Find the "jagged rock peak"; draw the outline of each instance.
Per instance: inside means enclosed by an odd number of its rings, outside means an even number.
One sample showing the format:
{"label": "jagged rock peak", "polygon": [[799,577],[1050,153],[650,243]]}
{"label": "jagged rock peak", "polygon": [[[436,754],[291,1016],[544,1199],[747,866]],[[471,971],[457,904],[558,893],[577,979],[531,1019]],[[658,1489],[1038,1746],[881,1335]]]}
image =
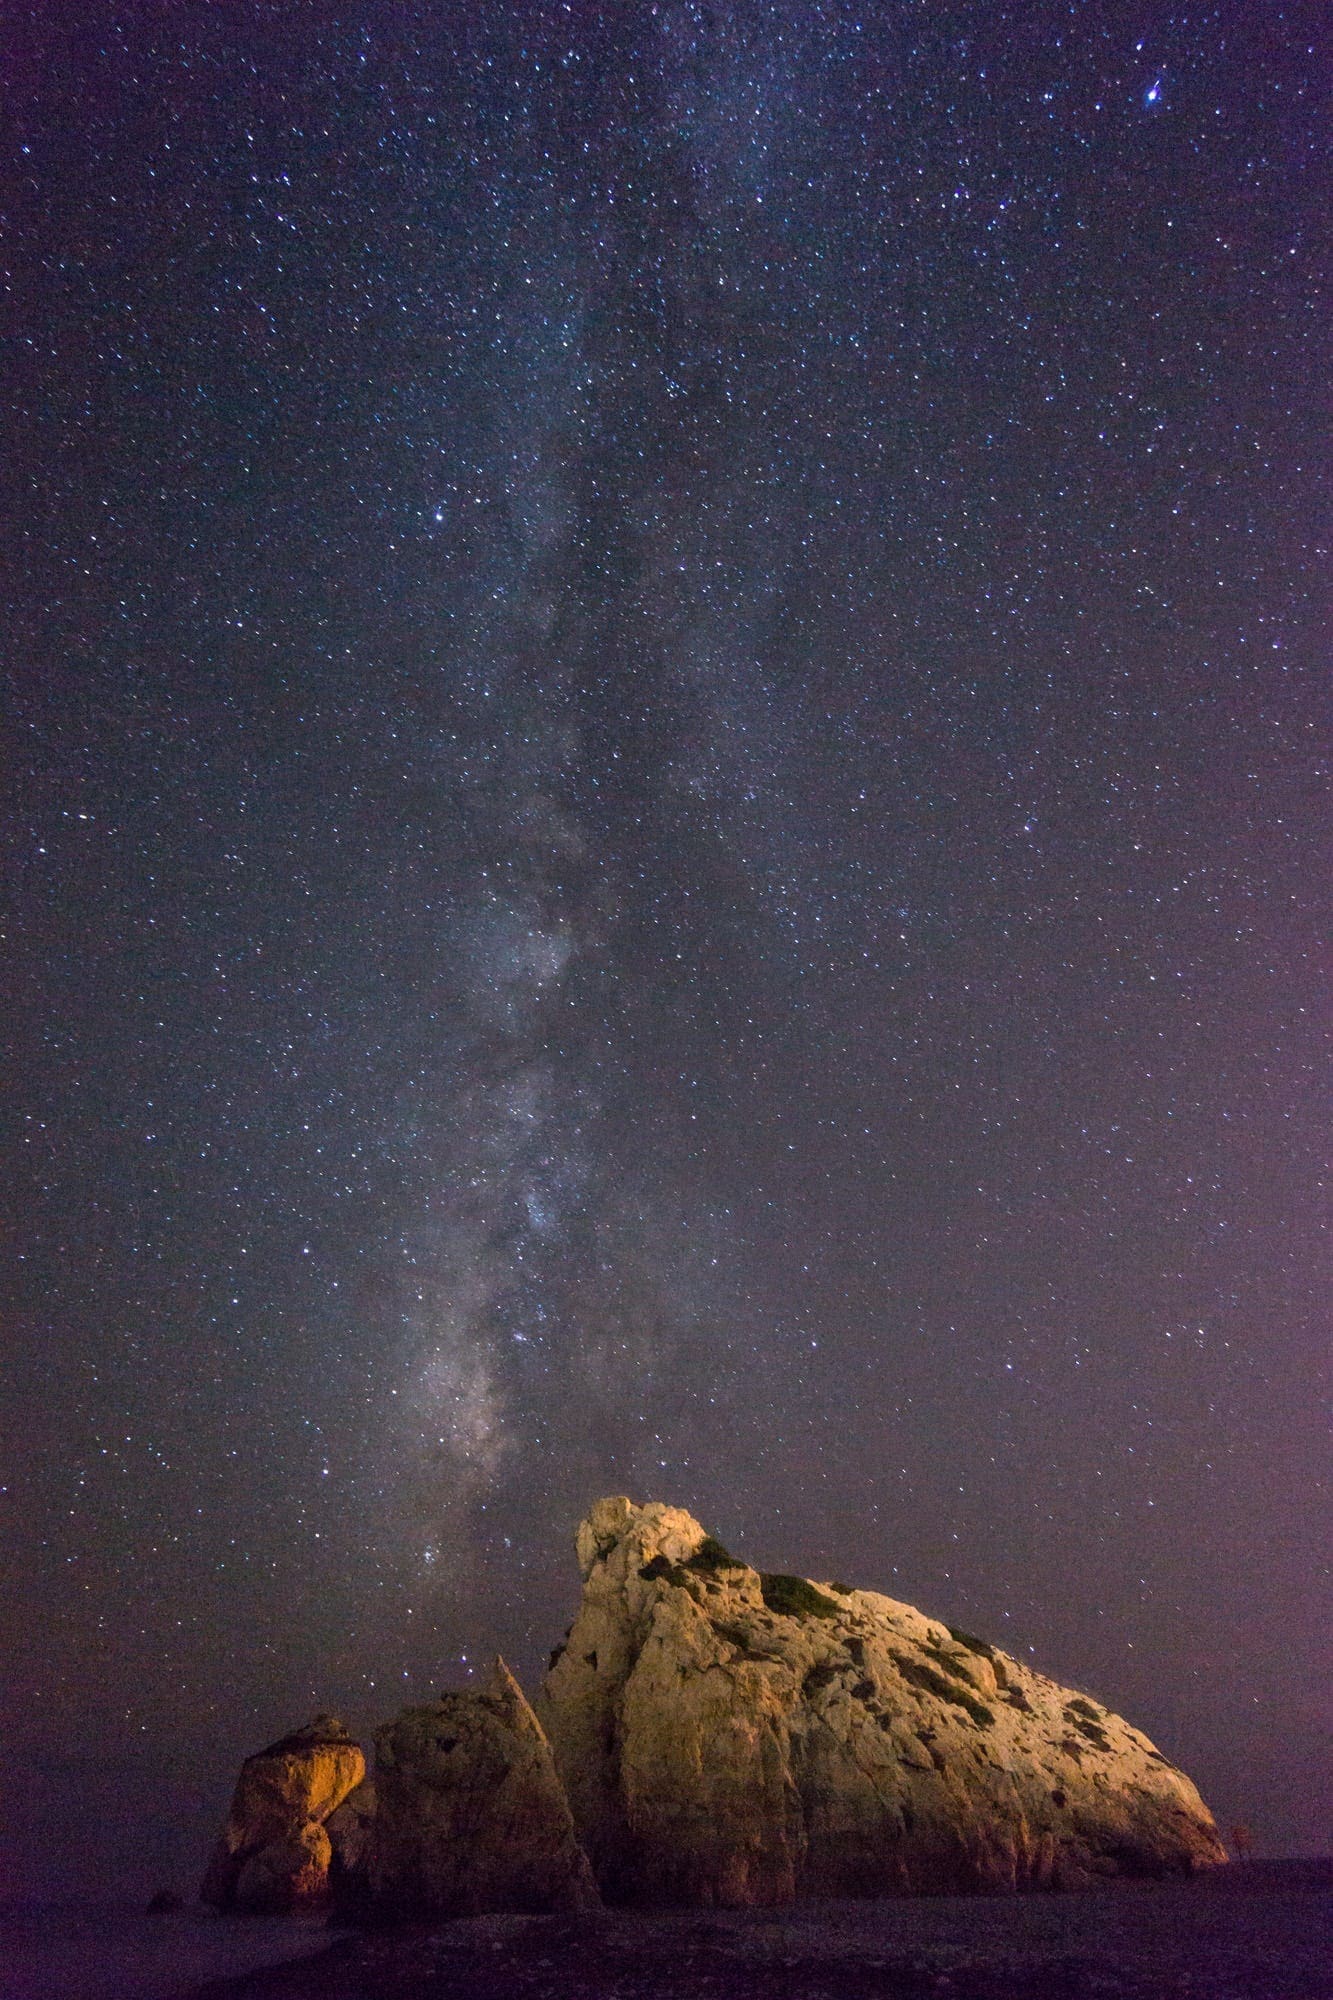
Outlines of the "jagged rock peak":
{"label": "jagged rock peak", "polygon": [[583,1841],[605,1893],[619,1899],[697,1903],[781,1902],[794,1896],[1084,1885],[1118,1875],[1185,1873],[1226,1859],[1214,1825],[1195,1788],[1142,1734],[1087,1696],[1049,1680],[995,1648],[878,1592],[757,1570],[731,1555],[685,1510],[615,1496],[595,1503],[575,1535],[584,1595],[566,1644],[555,1653],[537,1703]]}
{"label": "jagged rock peak", "polygon": [[367,1899],[384,1913],[467,1917],[489,1911],[550,1912],[596,1906],[598,1893],[552,1759],[549,1743],[529,1703],[502,1659],[497,1657],[491,1677],[483,1689],[442,1694],[435,1702],[407,1708],[376,1733],[375,1802],[365,1863]]}
{"label": "jagged rock peak", "polygon": [[598,1563],[606,1561],[615,1551],[639,1548],[646,1556],[661,1554],[672,1560],[685,1560],[708,1538],[702,1526],[686,1511],[655,1502],[638,1507],[626,1496],[613,1496],[596,1501],[575,1532],[575,1546],[581,1572],[585,1583]]}

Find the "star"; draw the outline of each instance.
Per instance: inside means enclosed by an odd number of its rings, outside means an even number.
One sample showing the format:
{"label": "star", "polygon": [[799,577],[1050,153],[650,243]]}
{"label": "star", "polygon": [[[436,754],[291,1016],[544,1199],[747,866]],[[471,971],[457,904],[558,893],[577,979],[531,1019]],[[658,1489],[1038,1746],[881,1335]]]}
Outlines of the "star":
{"label": "star", "polygon": [[183,1796],[207,1716],[212,1770],[323,1706],[369,1727],[449,1661],[502,1649],[533,1680],[570,1611],[569,1531],[599,1491],[677,1502],[778,1567],[847,1575],[1020,1642],[1163,1729],[1218,1810],[1265,1821],[1275,1851],[1327,1839],[1319,1788],[1291,1726],[1321,1668],[1309,1597],[1325,1449],[1306,1388],[1315,1365],[1319,1028],[1310,746],[1320,729],[1321,324],[1315,291],[1322,160],[1306,47],[1257,7],[1170,16],[1155,43],[1068,32],[1067,7],[907,9],[745,8],[415,8],[409,28],[293,37],[280,9],[203,9],[168,38],[137,8],[13,8],[19,164],[5,225],[17,333],[0,422],[8,502],[5,1003],[6,1390],[18,1414],[3,1533],[15,1584],[12,1755],[52,1776],[53,1880],[98,1821],[68,1744],[103,1744],[108,1825],[159,1829],[98,1851],[119,1880],[172,1814],[181,1853],[210,1834]]}

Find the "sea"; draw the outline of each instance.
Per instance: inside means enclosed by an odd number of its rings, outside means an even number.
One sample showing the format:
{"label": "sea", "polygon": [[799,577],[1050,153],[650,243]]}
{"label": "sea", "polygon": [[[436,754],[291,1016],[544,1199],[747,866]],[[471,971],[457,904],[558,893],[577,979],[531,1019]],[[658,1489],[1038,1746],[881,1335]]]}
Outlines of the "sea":
{"label": "sea", "polygon": [[[410,1996],[419,1992],[423,1949],[430,1961],[432,1988],[464,1995],[502,1991],[569,1988],[608,2000],[628,1988],[675,2000],[681,1976],[691,1992],[836,1996],[895,1990],[1019,1995],[1029,2000],[1333,2000],[1333,1860],[1319,1859],[1237,1863],[1190,1883],[1121,1884],[1069,1895],[937,1897],[799,1903],[779,1909],[591,1914],[582,1918],[491,1917],[425,1927],[406,1927],[396,1962],[390,1933],[376,1936],[378,1989]],[[142,1905],[0,1903],[0,2000],[181,2000],[207,1981],[244,1976],[319,1952],[346,1932],[325,1917],[223,1918],[194,1907],[165,1917],[142,1914]],[[660,1968],[660,1980],[643,1984],[644,1966]]]}
{"label": "sea", "polygon": [[172,2000],[207,1980],[247,1972],[323,1950],[338,1934],[326,1917],[222,1917],[197,1907],[152,1917],[121,1903],[0,1903],[0,2000]]}

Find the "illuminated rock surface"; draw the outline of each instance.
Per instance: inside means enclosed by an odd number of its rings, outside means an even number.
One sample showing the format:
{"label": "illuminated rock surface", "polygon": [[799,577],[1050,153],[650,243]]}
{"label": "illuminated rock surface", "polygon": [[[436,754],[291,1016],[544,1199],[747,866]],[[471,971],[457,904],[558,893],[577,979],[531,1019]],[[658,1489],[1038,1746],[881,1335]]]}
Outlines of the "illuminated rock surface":
{"label": "illuminated rock surface", "polygon": [[537,1701],[582,1839],[606,1895],[616,1900],[740,1905],[849,1894],[1087,1886],[1115,1877],[1184,1875],[1226,1860],[1214,1823],[1191,1781],[1124,1720],[990,1647],[877,1592],[759,1573],[724,1552],[685,1511],[618,1498],[599,1501],[576,1532],[584,1595],[566,1644],[554,1659]]}
{"label": "illuminated rock surface", "polygon": [[328,1893],[331,1846],[324,1824],[365,1776],[365,1755],[336,1718],[320,1715],[312,1723],[244,1761],[228,1817],[201,1888],[201,1900],[218,1908],[280,1913],[321,1901]]}

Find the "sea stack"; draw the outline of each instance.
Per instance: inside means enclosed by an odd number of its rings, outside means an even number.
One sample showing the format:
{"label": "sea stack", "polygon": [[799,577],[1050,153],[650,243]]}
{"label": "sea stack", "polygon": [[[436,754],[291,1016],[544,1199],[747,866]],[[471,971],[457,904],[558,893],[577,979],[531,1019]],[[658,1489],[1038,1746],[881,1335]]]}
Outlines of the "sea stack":
{"label": "sea stack", "polygon": [[321,1903],[329,1895],[332,1848],[326,1823],[365,1777],[365,1755],[336,1717],[324,1715],[244,1761],[226,1823],[201,1886],[201,1900],[220,1910],[279,1913]]}
{"label": "sea stack", "polygon": [[555,1655],[536,1702],[584,1846],[608,1900],[703,1905],[781,1903],[797,1897],[1084,1887],[1119,1877],[1180,1876],[1227,1860],[1215,1826],[1194,1785],[1141,1733],[1088,1695],[1059,1685],[986,1643],[877,1592],[757,1570],[730,1555],[684,1510],[617,1497],[598,1501],[576,1532],[584,1595],[566,1644]]}

